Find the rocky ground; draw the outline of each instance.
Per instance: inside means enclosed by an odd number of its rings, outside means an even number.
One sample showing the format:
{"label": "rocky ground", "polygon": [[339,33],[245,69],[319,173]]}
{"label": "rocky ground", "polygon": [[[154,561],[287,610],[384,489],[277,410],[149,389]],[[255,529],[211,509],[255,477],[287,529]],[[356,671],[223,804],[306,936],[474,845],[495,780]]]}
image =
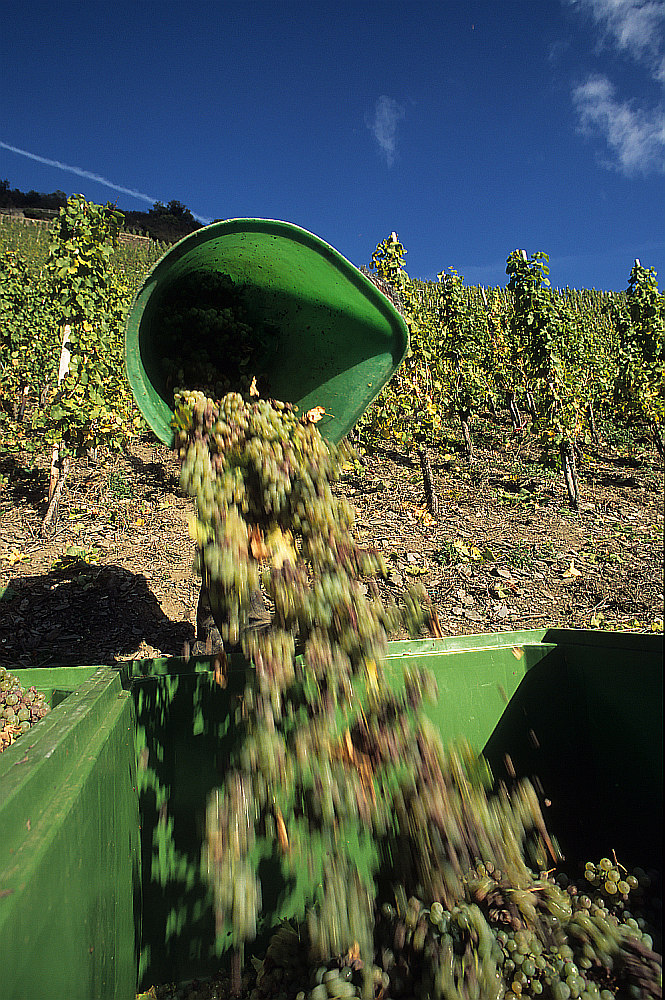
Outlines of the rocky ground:
{"label": "rocky ground", "polygon": [[[601,446],[589,451],[580,469],[580,513],[570,510],[561,473],[543,468],[529,439],[513,436],[508,425],[487,424],[476,430],[476,461],[469,467],[453,439],[430,451],[440,511],[434,519],[426,508],[418,458],[386,450],[368,450],[354,469],[348,469],[339,487],[356,508],[358,538],[385,553],[391,573],[381,585],[384,593],[398,596],[411,580],[421,580],[432,597],[443,635],[505,631],[553,626],[660,631],[663,618],[663,467],[648,441],[609,434]],[[46,463],[6,456],[0,458],[0,663],[6,666],[109,663],[125,658],[177,655],[194,639],[199,582],[192,569],[193,547],[187,528],[192,503],[179,492],[177,460],[171,453],[144,440],[135,443],[127,454],[99,465],[78,461],[64,489],[56,529],[45,539],[40,534],[48,482]]]}

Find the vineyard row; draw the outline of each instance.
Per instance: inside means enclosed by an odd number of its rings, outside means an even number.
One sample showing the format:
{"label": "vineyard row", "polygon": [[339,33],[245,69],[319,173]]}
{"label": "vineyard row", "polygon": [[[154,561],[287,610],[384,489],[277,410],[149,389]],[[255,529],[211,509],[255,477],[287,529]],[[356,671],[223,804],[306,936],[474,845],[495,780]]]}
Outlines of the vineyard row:
{"label": "vineyard row", "polygon": [[[635,260],[625,293],[551,288],[546,254],[514,251],[507,260],[507,288],[469,287],[452,268],[435,281],[412,280],[405,269],[405,250],[394,232],[374,252],[370,274],[388,285],[410,328],[411,347],[405,362],[358,425],[356,437],[367,446],[379,440],[419,453],[425,470],[427,447],[442,441],[445,425],[457,421],[469,461],[473,461],[473,422],[476,415],[508,408],[516,434],[527,429],[538,438],[545,456],[560,458],[573,507],[578,503],[575,458],[582,443],[596,436],[596,419],[647,425],[662,457],[661,429],[665,410],[665,294],[659,292],[655,272]],[[111,205],[101,209],[74,195],[50,227],[0,215],[0,448],[37,450],[58,440],[67,454],[91,452],[101,445],[120,448],[143,427],[124,375],[123,342],[125,320],[134,295],[145,275],[167,248],[150,240],[122,240],[122,216]],[[70,359],[65,375],[61,369],[65,327]]]}

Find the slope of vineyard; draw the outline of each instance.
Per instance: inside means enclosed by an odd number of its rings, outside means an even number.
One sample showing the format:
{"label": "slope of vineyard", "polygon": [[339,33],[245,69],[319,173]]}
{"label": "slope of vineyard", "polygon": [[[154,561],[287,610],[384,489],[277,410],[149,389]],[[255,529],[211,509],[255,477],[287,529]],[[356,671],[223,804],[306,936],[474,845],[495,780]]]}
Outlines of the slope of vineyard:
{"label": "slope of vineyard", "polygon": [[[4,251],[12,251],[20,254],[27,259],[37,271],[46,263],[50,238],[50,223],[38,220],[31,220],[6,214],[0,214],[0,254]],[[146,273],[161,257],[170,245],[129,233],[122,233],[112,259],[117,270],[127,281],[133,291],[137,289]]]}
{"label": "slope of vineyard", "polygon": [[[410,315],[413,353],[363,421],[358,435],[360,458],[338,485],[356,509],[356,530],[363,543],[374,544],[387,558],[390,574],[382,584],[385,594],[398,595],[413,579],[422,581],[432,597],[444,635],[558,626],[662,630],[663,473],[648,417],[611,387],[619,357],[617,314],[626,315],[625,294],[565,290],[541,301],[541,317],[574,317],[574,323],[550,327],[557,332],[554,372],[565,409],[545,413],[546,387],[535,399],[535,416],[529,412],[528,385],[546,385],[548,372],[531,364],[510,331],[514,291],[468,287],[458,278],[426,283],[400,279],[400,266],[391,276]],[[192,572],[193,545],[186,532],[191,505],[178,491],[175,458],[145,434],[126,444],[126,452],[96,463],[85,457],[73,459],[54,533],[39,537],[49,487],[47,450],[10,449],[0,453],[0,624],[2,664],[111,662],[117,657],[181,653],[184,642],[193,640],[199,582]],[[7,248],[22,255],[34,286],[48,254],[48,227],[0,219],[0,257]],[[165,247],[146,241],[122,241],[111,257],[126,301]],[[573,510],[559,468],[556,436],[577,426],[578,510]],[[45,337],[50,315],[43,297],[24,317],[36,339]],[[431,515],[423,488],[421,454],[430,458],[438,513]],[[652,365],[656,378],[662,370],[657,350]],[[463,425],[468,429],[474,453],[469,457]],[[589,402],[595,412],[595,440],[589,420]],[[654,407],[662,395],[655,384]]]}

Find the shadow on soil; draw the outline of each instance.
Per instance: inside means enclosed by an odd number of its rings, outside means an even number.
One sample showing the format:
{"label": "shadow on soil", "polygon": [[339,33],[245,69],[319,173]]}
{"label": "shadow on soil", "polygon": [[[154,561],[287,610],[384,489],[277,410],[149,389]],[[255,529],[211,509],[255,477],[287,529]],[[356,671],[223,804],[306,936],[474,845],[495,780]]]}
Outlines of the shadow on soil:
{"label": "shadow on soil", "polygon": [[161,498],[165,492],[181,496],[182,492],[180,487],[178,474],[167,469],[158,461],[147,462],[135,454],[128,453],[125,457],[126,461],[143,482],[149,485],[150,489],[149,497]]}
{"label": "shadow on soil", "polygon": [[8,482],[6,488],[16,505],[27,503],[43,516],[46,511],[47,504],[46,500],[48,491],[49,475],[47,471],[39,468],[27,468],[22,465],[12,456],[3,456],[0,460],[0,473],[7,478]]}
{"label": "shadow on soil", "polygon": [[70,566],[41,575],[22,577],[11,582],[0,598],[0,663],[6,667],[47,666],[66,664],[113,664],[117,657],[133,653],[143,640],[168,654],[179,655],[185,642],[194,640],[194,630],[189,622],[175,622],[165,616],[157,599],[150,590],[145,577],[117,566],[96,566],[77,560]]}

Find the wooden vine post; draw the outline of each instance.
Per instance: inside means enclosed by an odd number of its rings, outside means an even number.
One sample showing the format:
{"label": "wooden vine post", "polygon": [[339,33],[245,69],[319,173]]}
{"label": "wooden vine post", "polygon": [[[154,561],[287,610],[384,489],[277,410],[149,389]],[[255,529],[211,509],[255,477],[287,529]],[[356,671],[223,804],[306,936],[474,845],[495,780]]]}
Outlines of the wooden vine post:
{"label": "wooden vine post", "polygon": [[[53,446],[51,461],[47,510],[42,525],[42,534],[44,534],[57,514],[58,504],[68,470],[68,459],[64,456],[60,457],[60,444],[56,441]],[[69,324],[64,324],[63,331],[61,353],[58,374],[58,388],[69,369],[71,354],[69,347],[71,329]]]}

